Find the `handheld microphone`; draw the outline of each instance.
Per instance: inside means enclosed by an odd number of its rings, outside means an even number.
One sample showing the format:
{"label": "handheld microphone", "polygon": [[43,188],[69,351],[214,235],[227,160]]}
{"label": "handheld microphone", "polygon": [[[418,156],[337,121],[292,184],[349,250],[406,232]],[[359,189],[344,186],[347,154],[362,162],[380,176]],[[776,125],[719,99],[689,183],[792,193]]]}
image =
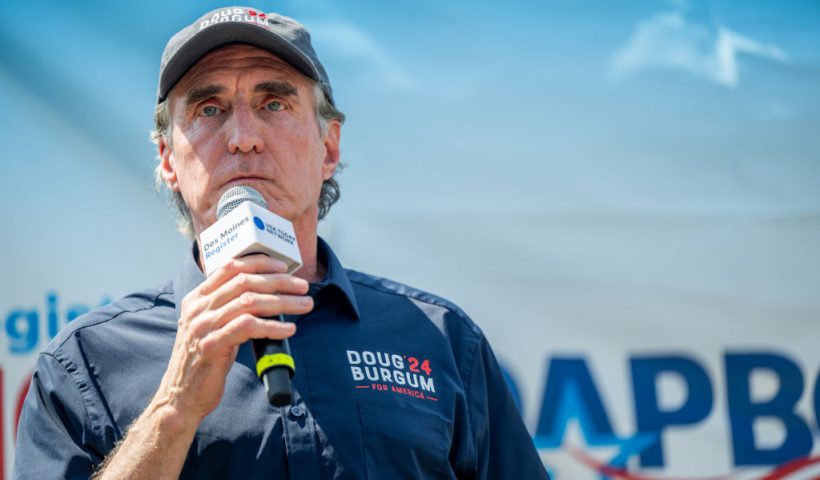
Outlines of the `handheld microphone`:
{"label": "handheld microphone", "polygon": [[[204,257],[203,262],[207,275],[234,258],[256,253],[261,253],[284,261],[288,266],[288,274],[301,267],[301,259],[292,225],[287,221],[267,210],[267,202],[255,189],[245,186],[236,186],[226,191],[219,200],[217,210],[217,222],[200,234]],[[252,343],[256,364],[256,372],[265,387],[267,397],[271,405],[279,407],[292,403],[291,379],[295,372],[295,365],[287,340],[253,339]],[[280,313],[278,320],[284,322],[284,317]]]}

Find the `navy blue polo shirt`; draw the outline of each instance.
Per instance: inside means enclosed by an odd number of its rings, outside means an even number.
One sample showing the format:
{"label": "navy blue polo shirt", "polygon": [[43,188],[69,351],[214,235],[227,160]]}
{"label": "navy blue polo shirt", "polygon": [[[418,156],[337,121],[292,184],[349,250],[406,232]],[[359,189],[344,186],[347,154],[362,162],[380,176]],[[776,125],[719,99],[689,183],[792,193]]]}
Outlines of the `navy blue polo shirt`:
{"label": "navy blue polo shirt", "polygon": [[[299,326],[290,344],[296,367],[293,406],[272,408],[257,377],[250,343],[243,344],[230,371],[221,403],[200,425],[185,461],[181,478],[202,479],[351,479],[548,478],[532,442],[521,420],[492,351],[478,327],[456,306],[438,297],[394,282],[343,268],[329,246],[319,238],[319,258],[328,266],[325,281],[310,285],[316,308],[307,315],[289,318]],[[40,355],[19,423],[13,478],[88,478],[151,401],[165,372],[175,338],[180,301],[205,278],[190,253],[175,280],[162,288],[138,292],[83,316],[64,328]]]}

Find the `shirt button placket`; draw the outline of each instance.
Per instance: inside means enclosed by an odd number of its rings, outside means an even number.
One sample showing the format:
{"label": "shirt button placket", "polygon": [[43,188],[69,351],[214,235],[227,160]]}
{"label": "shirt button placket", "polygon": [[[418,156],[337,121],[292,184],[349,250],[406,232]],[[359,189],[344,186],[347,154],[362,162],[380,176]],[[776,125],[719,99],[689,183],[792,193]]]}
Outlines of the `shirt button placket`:
{"label": "shirt button placket", "polygon": [[[315,421],[301,397],[297,388],[294,384],[294,404],[280,409],[283,426],[288,461],[289,479],[320,479],[318,435],[315,430]],[[290,341],[292,354],[297,365],[303,365],[299,353],[299,339],[294,337]]]}
{"label": "shirt button placket", "polygon": [[320,479],[318,448],[316,441],[317,437],[312,416],[303,404],[298,404],[290,407],[283,407],[282,417],[288,462],[289,478],[294,479]]}

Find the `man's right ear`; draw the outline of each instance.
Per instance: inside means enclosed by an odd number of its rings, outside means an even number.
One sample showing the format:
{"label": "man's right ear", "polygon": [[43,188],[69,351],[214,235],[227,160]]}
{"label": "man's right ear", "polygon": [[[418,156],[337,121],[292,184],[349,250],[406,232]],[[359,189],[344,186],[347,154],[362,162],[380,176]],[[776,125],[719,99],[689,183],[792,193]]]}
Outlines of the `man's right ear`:
{"label": "man's right ear", "polygon": [[174,159],[172,150],[163,137],[160,137],[157,143],[160,160],[160,169],[162,178],[169,189],[174,192],[178,192],[179,190],[178,178],[174,166]]}

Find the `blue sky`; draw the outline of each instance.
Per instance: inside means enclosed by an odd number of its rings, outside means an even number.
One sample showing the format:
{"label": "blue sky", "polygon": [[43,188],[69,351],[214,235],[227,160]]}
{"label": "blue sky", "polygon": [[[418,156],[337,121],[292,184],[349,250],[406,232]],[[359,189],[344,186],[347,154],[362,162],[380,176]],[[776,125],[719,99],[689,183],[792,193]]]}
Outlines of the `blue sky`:
{"label": "blue sky", "polygon": [[[665,135],[750,131],[767,124],[777,129],[796,121],[790,133],[796,142],[810,142],[809,132],[818,104],[820,10],[814,2],[608,2],[598,1],[568,2],[366,2],[292,1],[259,4],[300,19],[314,30],[318,49],[328,67],[341,105],[350,115],[348,150],[375,149],[399,162],[431,160],[435,165],[479,161],[496,164],[501,162],[551,164],[582,138],[595,142],[617,143],[617,136],[634,133]],[[112,125],[87,120],[89,130],[100,129],[115,146],[124,141],[150,152],[141,135],[150,125],[150,111],[159,55],[167,36],[218,2],[52,3],[44,16],[42,6],[16,2],[21,15],[7,16],[1,23],[11,47],[3,56],[4,70],[53,100],[67,114],[79,120],[103,111]],[[480,137],[484,143],[476,152],[468,144],[464,137]],[[716,52],[722,44],[734,52],[721,60]],[[32,18],[35,22],[19,22],[21,16]]]}
{"label": "blue sky", "polygon": [[[542,215],[553,212],[616,212],[641,215],[816,215],[820,206],[820,52],[820,9],[815,2],[580,1],[514,2],[433,1],[389,2],[302,0],[255,4],[297,18],[313,30],[316,47],[330,74],[339,106],[349,115],[343,134],[343,199],[332,216],[340,228],[360,216],[404,213],[424,217],[452,214]],[[218,2],[51,2],[40,6],[17,0],[0,21],[3,44],[0,67],[8,109],[4,120],[4,196],[37,205],[42,195],[22,180],[48,178],[52,163],[85,165],[94,171],[83,148],[75,148],[76,137],[94,147],[99,162],[149,185],[155,157],[148,139],[160,52],[169,36]],[[53,195],[70,185],[84,169],[67,169],[49,188]],[[76,136],[65,140],[60,130],[43,132],[44,119],[71,126]],[[42,147],[19,141],[35,134]],[[34,155],[41,161],[18,161]]]}
{"label": "blue sky", "polygon": [[[518,226],[554,214],[655,216],[660,218],[793,217],[816,219],[820,205],[820,27],[820,9],[815,2],[578,1],[516,2],[508,3],[453,1],[386,2],[302,0],[254,4],[295,17],[312,29],[316,47],[329,72],[339,106],[349,115],[343,134],[342,200],[323,227],[356,243],[361,222],[387,222],[386,217],[446,221],[486,215],[520,219]],[[147,220],[162,201],[150,191],[155,152],[148,141],[159,58],[166,39],[218,2],[50,2],[48,7],[15,1],[0,22],[0,77],[4,99],[4,214],[17,218],[59,206],[68,213],[58,215],[66,232],[72,232],[71,211],[82,210],[92,219],[134,207]],[[113,174],[130,179],[139,195],[114,202],[95,202],[91,192]]]}

